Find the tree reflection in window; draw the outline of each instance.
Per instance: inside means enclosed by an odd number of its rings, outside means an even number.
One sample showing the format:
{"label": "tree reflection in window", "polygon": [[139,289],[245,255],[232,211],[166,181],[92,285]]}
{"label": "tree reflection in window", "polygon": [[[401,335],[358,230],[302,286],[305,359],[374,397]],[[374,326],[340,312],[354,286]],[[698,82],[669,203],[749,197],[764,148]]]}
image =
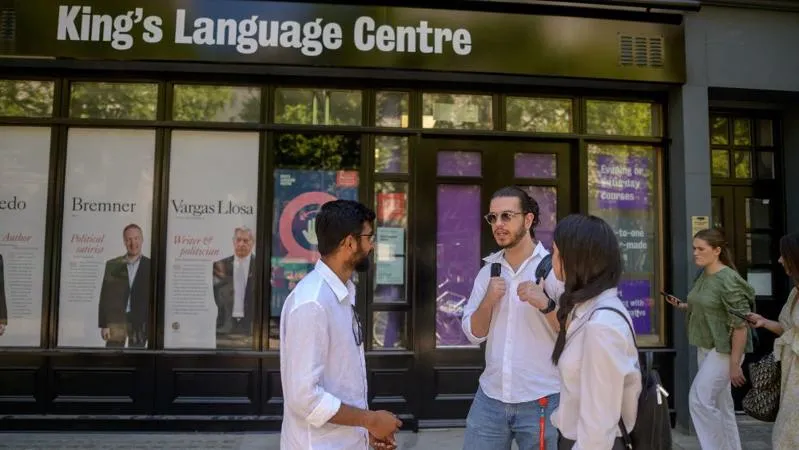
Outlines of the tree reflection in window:
{"label": "tree reflection in window", "polygon": [[572,131],[571,121],[572,113],[572,100],[566,99],[528,98],[518,97],[508,97],[506,104],[507,131],[545,132],[562,133],[568,133]]}
{"label": "tree reflection in window", "polygon": [[261,105],[259,88],[243,87],[198,85],[176,85],[174,88],[173,119],[180,121],[233,122],[245,122],[256,123],[260,121],[260,110]]}
{"label": "tree reflection in window", "polygon": [[276,88],[275,93],[275,122],[287,124],[322,125],[362,125],[362,91],[288,88]]}
{"label": "tree reflection in window", "polygon": [[612,101],[588,100],[586,104],[586,121],[588,134],[605,135],[638,136],[661,136],[658,120],[661,105],[649,103],[643,103]]}
{"label": "tree reflection in window", "polygon": [[440,94],[424,93],[423,98],[423,127],[439,129],[463,129],[488,130],[493,128],[492,109],[492,97],[488,95],[472,95]]}
{"label": "tree reflection in window", "polygon": [[316,170],[358,169],[360,165],[360,136],[300,133],[282,133],[275,136],[276,148],[275,163],[277,167]]}
{"label": "tree reflection in window", "polygon": [[14,80],[0,80],[0,116],[11,117],[47,117],[52,115],[54,94],[54,82],[44,81]]}
{"label": "tree reflection in window", "polygon": [[117,119],[140,120],[156,120],[158,89],[158,84],[129,83],[88,82],[72,83],[71,92],[70,117],[86,119]]}

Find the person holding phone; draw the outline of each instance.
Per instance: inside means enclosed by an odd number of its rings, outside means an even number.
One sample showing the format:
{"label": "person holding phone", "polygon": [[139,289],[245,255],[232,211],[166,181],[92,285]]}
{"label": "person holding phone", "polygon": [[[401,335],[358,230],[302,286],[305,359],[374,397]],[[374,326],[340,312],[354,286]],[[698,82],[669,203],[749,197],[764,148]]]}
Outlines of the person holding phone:
{"label": "person holding phone", "polygon": [[753,351],[752,335],[744,320],[754,307],[755,291],[736,271],[729,248],[722,233],[715,229],[705,229],[694,235],[693,250],[695,264],[702,269],[687,297],[687,303],[669,294],[664,295],[667,302],[688,314],[688,333],[689,343],[697,347],[699,369],[689,391],[689,410],[702,450],[740,450],[741,446],[730,385],[740,387],[746,382],[742,368],[744,354]]}
{"label": "person holding phone", "polygon": [[791,279],[793,287],[777,321],[769,320],[758,314],[752,313],[747,316],[754,328],[765,328],[779,336],[774,342],[774,357],[781,365],[780,403],[772,434],[772,446],[774,450],[793,450],[799,448],[799,411],[799,309],[797,305],[799,301],[799,231],[782,237],[780,241],[780,262]]}

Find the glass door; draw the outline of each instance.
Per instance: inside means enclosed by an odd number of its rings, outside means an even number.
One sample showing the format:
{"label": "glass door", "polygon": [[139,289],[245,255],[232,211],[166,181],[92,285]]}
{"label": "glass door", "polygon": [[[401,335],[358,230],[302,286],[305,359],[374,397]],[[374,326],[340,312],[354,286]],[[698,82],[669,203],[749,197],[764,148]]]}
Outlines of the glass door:
{"label": "glass door", "polygon": [[536,237],[550,249],[556,220],[570,212],[569,144],[441,139],[423,139],[417,162],[418,186],[420,198],[430,198],[429,207],[419,212],[416,275],[418,282],[416,332],[419,361],[420,401],[420,420],[437,422],[442,425],[463,423],[478,385],[478,379],[484,367],[484,348],[470,343],[462,331],[461,320],[463,309],[470,295],[474,278],[482,265],[482,258],[497,249],[489,227],[483,219],[493,192],[506,185],[517,185],[527,190],[540,205],[540,223],[536,231]]}

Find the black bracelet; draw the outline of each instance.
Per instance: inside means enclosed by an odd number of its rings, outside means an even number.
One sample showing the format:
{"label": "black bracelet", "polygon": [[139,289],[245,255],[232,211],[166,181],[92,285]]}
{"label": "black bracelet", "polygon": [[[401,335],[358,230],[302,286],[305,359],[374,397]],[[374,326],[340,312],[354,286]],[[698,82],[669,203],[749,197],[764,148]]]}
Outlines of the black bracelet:
{"label": "black bracelet", "polygon": [[549,297],[549,302],[546,308],[544,309],[539,309],[539,311],[543,314],[548,314],[555,310],[557,306],[556,302],[550,298]]}

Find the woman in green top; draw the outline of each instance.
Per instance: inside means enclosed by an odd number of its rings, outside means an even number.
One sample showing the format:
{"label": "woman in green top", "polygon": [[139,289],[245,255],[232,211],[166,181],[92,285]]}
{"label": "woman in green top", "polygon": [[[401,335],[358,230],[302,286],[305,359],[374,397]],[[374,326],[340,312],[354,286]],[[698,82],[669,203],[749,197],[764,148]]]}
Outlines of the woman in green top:
{"label": "woman in green top", "polygon": [[742,367],[744,352],[752,352],[752,336],[744,320],[732,312],[745,316],[751,312],[755,295],[754,289],[737,273],[723,235],[718,230],[708,229],[696,233],[693,242],[693,254],[696,265],[703,269],[688,295],[686,303],[670,296],[667,301],[688,314],[688,331],[689,343],[697,347],[698,359],[698,371],[689,392],[689,409],[701,448],[707,450],[741,450],[741,445],[735,415],[730,383],[737,387],[745,383]]}
{"label": "woman in green top", "polygon": [[783,265],[786,272],[791,278],[794,286],[779,316],[778,321],[768,320],[757,314],[750,314],[749,319],[754,321],[753,328],[766,328],[779,336],[774,345],[774,358],[781,363],[781,392],[779,409],[773,429],[772,442],[773,450],[792,450],[799,449],[799,404],[799,309],[796,305],[799,301],[799,233],[796,232],[783,237],[780,242],[780,257],[779,262]]}

